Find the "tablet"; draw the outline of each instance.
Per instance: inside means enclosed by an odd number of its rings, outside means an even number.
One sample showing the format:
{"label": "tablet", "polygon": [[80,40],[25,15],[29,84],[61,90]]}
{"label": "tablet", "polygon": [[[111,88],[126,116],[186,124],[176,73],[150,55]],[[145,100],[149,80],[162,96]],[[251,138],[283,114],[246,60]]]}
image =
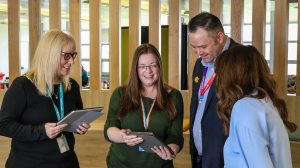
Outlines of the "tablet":
{"label": "tablet", "polygon": [[174,155],[174,153],[169,146],[166,145],[162,142],[156,137],[154,135],[152,132],[131,132],[128,134],[135,135],[142,138],[143,140],[144,141],[140,144],[139,145],[145,152],[156,153],[150,149],[154,147],[154,146],[158,147],[160,146],[165,147],[170,150],[168,151],[172,154],[170,155]]}
{"label": "tablet", "polygon": [[103,107],[96,107],[92,108],[88,108],[80,110],[75,110],[70,113],[57,123],[57,125],[64,124],[68,124],[68,126],[62,131],[71,132],[76,132],[76,130],[78,127],[82,122],[89,123],[90,123],[95,120],[102,115],[103,115]]}

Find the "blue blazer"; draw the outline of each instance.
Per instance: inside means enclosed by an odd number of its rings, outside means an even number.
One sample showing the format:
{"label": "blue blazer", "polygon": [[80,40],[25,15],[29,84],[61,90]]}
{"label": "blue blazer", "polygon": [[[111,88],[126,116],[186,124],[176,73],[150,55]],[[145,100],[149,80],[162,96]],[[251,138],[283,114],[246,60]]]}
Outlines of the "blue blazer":
{"label": "blue blazer", "polygon": [[[216,105],[218,100],[215,94],[215,80],[210,88],[207,98],[203,115],[201,123],[202,131],[202,168],[219,168],[224,167],[223,150],[224,143],[227,137],[224,133],[223,122],[218,116],[216,109]],[[194,67],[192,81],[193,79],[192,88],[192,94],[190,108],[190,152],[192,160],[192,166],[195,167],[196,159],[198,157],[198,153],[194,143],[193,132],[193,127],[196,114],[198,106],[198,93],[200,85],[200,82],[195,83],[195,78],[197,75],[200,79],[198,81],[202,81],[202,76],[203,66],[201,62],[202,58],[198,58],[196,62]],[[231,48],[239,44],[234,41],[235,40],[230,39],[230,43],[229,48]]]}

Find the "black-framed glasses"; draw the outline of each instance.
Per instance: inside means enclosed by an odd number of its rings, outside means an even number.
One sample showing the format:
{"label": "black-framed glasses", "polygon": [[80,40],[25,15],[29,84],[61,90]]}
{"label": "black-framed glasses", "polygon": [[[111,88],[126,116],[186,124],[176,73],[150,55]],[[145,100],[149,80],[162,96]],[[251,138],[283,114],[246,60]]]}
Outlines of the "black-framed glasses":
{"label": "black-framed glasses", "polygon": [[141,71],[146,71],[147,69],[148,68],[152,70],[156,70],[158,68],[158,64],[156,63],[154,64],[149,65],[145,65],[141,64],[143,65],[138,65],[138,69],[143,70]]}
{"label": "black-framed glasses", "polygon": [[63,55],[65,60],[68,61],[72,56],[72,58],[74,61],[77,55],[77,52],[68,53],[66,52],[61,51],[62,55]]}

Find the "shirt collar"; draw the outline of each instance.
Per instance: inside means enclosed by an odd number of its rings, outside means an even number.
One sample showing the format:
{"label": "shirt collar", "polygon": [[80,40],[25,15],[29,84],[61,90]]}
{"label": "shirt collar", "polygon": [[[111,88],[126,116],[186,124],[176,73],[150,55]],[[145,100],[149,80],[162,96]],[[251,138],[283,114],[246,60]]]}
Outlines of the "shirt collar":
{"label": "shirt collar", "polygon": [[202,60],[201,61],[201,62],[204,67],[208,67],[209,68],[214,67],[214,61],[211,63],[207,63]]}
{"label": "shirt collar", "polygon": [[226,41],[221,53],[220,54],[226,50],[228,50],[230,43],[230,38],[229,37],[225,35],[226,39]]}

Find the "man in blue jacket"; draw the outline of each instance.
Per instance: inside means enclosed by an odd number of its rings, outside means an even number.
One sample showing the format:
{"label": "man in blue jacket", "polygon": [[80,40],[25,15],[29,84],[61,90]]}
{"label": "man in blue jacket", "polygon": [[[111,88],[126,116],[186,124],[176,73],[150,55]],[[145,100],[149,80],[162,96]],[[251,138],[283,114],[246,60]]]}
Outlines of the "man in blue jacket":
{"label": "man in blue jacket", "polygon": [[190,45],[197,56],[199,57],[195,64],[193,72],[192,94],[190,108],[190,118],[191,122],[190,127],[190,151],[192,162],[192,168],[219,168],[224,167],[223,152],[223,148],[226,138],[223,127],[223,123],[218,116],[216,108],[217,98],[215,94],[214,80],[215,82],[214,63],[216,57],[226,50],[239,44],[234,41],[225,35],[223,27],[219,19],[215,16],[206,12],[204,12],[197,15],[191,19],[188,25],[189,37]]}

